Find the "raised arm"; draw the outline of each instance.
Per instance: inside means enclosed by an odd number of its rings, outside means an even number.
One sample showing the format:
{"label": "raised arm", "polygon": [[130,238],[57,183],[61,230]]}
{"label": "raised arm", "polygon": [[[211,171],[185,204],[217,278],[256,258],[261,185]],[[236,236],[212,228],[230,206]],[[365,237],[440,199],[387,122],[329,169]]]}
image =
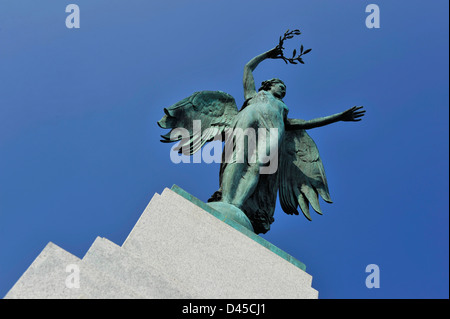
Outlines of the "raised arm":
{"label": "raised arm", "polygon": [[355,106],[345,111],[332,115],[311,120],[291,119],[286,119],[286,130],[309,129],[323,126],[334,123],[340,121],[360,121],[362,116],[365,114],[365,110],[361,110],[364,106]]}
{"label": "raised arm", "polygon": [[244,96],[245,100],[253,97],[253,96],[257,94],[253,75],[252,73],[257,66],[264,60],[268,58],[272,58],[276,57],[279,53],[280,49],[277,47],[273,49],[263,53],[257,56],[252,59],[245,65],[244,70],[243,82],[244,88]]}

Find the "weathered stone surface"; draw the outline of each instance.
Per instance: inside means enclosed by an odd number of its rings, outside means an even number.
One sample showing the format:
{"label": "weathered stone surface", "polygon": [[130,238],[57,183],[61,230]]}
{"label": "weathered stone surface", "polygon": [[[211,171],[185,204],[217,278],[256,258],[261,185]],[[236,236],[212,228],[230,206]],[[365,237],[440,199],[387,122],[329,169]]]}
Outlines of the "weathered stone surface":
{"label": "weathered stone surface", "polygon": [[[100,298],[104,299],[127,298],[143,298],[129,287],[122,285],[114,279],[90,266],[84,264],[80,259],[64,250],[53,243],[49,243],[5,297],[9,299],[89,299]],[[74,287],[70,278],[73,274],[73,267],[77,267],[79,271],[79,287]]]}
{"label": "weathered stone surface", "polygon": [[200,293],[203,298],[317,298],[317,291],[311,288],[312,277],[305,272],[232,227],[222,222],[196,205],[169,189],[165,189],[160,197],[151,202],[123,246],[125,250],[130,251],[153,264],[157,268],[163,269],[173,278],[191,288],[193,294]]}
{"label": "weathered stone surface", "polygon": [[162,298],[166,299],[179,298],[192,298],[195,297],[186,293],[184,288],[180,287],[179,283],[174,281],[161,271],[154,268],[150,263],[146,263],[140,256],[136,256],[126,251],[119,246],[104,238],[98,237],[84,257],[82,263],[93,267],[97,270],[108,275],[125,286],[130,287],[137,293],[147,298]]}
{"label": "weathered stone surface", "polygon": [[[4,298],[202,298],[318,298],[318,292],[311,287],[312,277],[304,271],[304,265],[241,225],[211,208],[175,186],[173,190],[165,189],[161,195],[155,194],[123,245],[119,246],[104,238],[98,237],[82,259],[71,254],[50,242]],[[66,270],[69,265],[79,268],[79,287],[71,287],[66,284],[71,273]]]}

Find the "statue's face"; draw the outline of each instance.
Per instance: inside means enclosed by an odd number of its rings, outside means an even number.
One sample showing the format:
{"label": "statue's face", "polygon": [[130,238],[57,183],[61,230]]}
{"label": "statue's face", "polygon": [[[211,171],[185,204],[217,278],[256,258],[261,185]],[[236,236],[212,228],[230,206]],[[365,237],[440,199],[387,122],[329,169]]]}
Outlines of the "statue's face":
{"label": "statue's face", "polygon": [[285,96],[286,92],[286,86],[282,83],[276,83],[272,85],[270,91],[274,96],[279,98],[281,99]]}

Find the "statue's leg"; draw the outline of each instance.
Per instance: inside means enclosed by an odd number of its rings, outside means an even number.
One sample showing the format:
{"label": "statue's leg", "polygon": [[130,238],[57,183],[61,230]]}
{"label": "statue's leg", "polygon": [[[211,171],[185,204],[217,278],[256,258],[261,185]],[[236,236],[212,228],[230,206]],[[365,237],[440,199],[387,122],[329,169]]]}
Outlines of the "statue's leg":
{"label": "statue's leg", "polygon": [[222,179],[222,201],[232,204],[240,209],[243,204],[250,196],[254,191],[257,185],[259,177],[259,167],[256,163],[252,164],[242,163],[229,163],[224,171]]}
{"label": "statue's leg", "polygon": [[240,178],[244,173],[245,165],[247,164],[241,163],[227,163],[227,164],[223,171],[222,176],[221,186],[222,190],[222,202],[232,203],[233,199],[234,199],[237,187]]}
{"label": "statue's leg", "polygon": [[259,165],[255,163],[247,166],[237,185],[235,193],[231,203],[239,208],[241,208],[245,201],[252,195],[256,188],[258,183],[259,177]]}

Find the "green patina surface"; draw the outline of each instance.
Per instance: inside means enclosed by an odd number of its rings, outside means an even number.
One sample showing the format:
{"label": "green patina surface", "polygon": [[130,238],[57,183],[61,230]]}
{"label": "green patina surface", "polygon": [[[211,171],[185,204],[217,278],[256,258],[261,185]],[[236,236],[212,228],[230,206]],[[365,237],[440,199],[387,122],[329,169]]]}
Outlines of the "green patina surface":
{"label": "green patina surface", "polygon": [[225,214],[214,209],[202,201],[187,192],[178,186],[173,184],[171,190],[198,206],[212,215],[226,223],[235,229],[239,231],[258,243],[302,270],[306,272],[306,266],[301,262],[284,251],[274,245],[260,236],[256,234],[232,219]]}
{"label": "green patina surface", "polygon": [[[266,60],[282,58],[286,63],[303,64],[302,55],[308,53],[310,49],[303,51],[303,45],[297,58],[295,49],[292,58],[288,59],[283,54],[283,41],[301,33],[299,30],[288,30],[275,48],[258,55],[245,64],[243,78],[245,102],[239,110],[234,97],[222,91],[198,91],[172,105],[164,110],[164,116],[157,122],[160,127],[171,131],[161,136],[164,143],[179,142],[172,150],[187,156],[195,154],[207,143],[214,140],[225,141],[219,173],[220,186],[208,201],[229,204],[244,212],[256,234],[265,233],[270,230],[278,196],[281,209],[289,215],[299,215],[299,207],[306,219],[311,220],[310,205],[318,214],[322,214],[319,201],[319,196],[326,202],[331,202],[325,171],[317,146],[306,130],[321,127],[342,121],[347,122],[359,122],[365,113],[362,106],[355,106],[342,112],[309,120],[288,118],[289,109],[283,100],[286,94],[286,85],[278,77],[263,81],[257,91],[253,72],[260,63]],[[213,209],[222,211],[217,205]]]}

